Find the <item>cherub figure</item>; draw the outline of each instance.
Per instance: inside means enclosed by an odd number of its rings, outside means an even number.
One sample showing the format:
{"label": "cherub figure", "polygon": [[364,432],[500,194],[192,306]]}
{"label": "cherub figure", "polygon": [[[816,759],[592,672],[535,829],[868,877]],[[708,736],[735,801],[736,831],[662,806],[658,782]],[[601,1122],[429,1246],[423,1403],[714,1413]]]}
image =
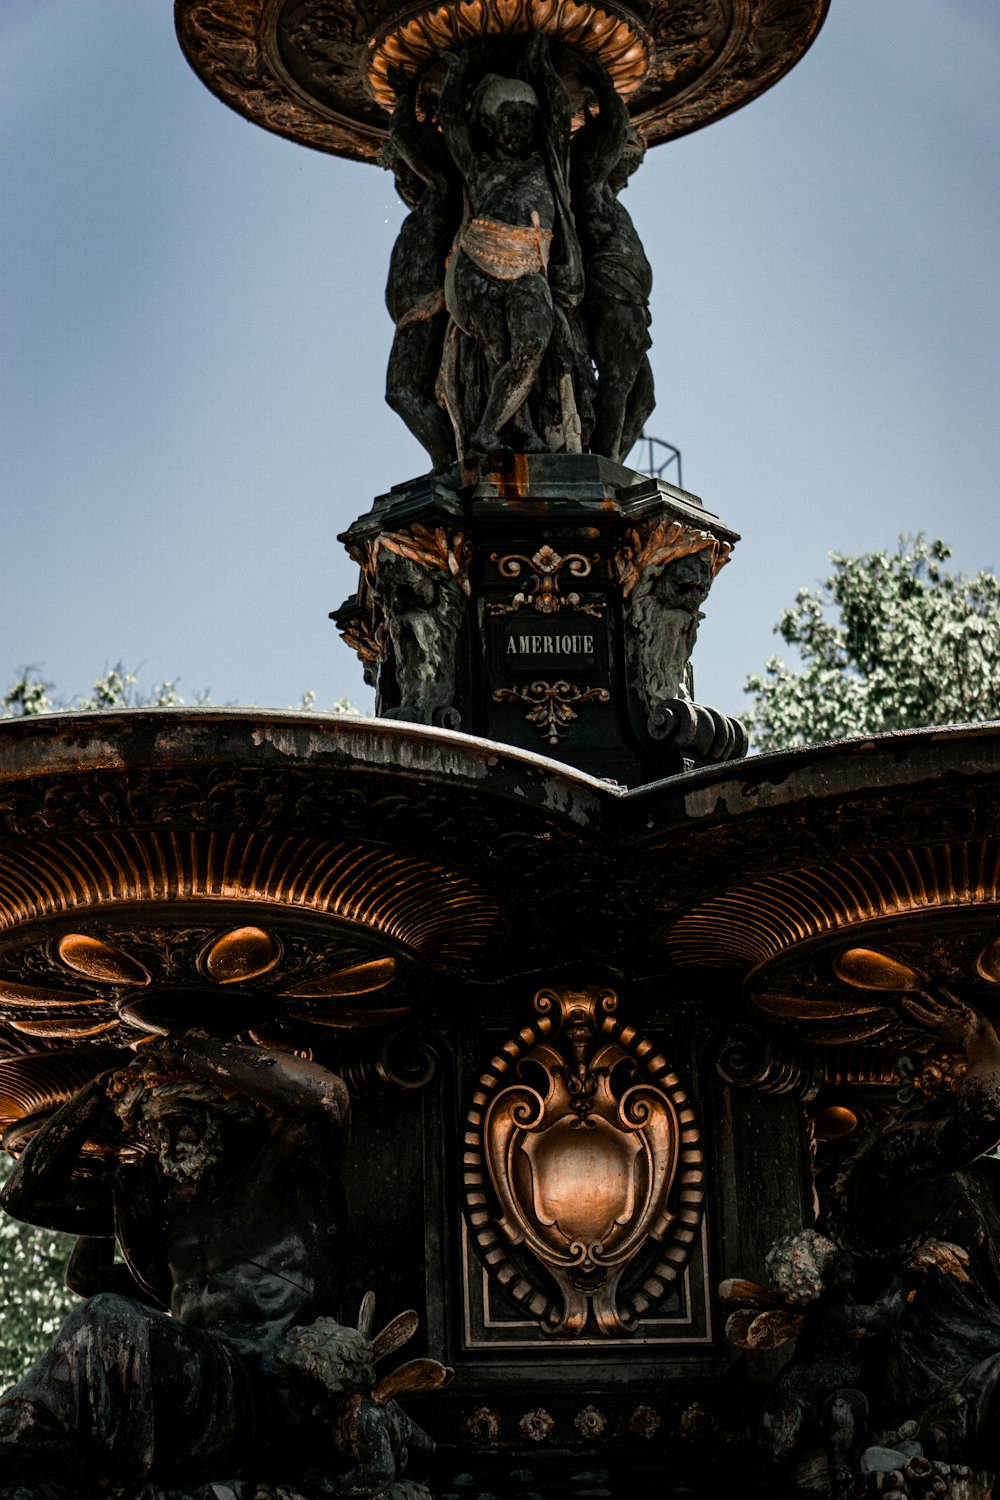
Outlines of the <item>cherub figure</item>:
{"label": "cherub figure", "polygon": [[397,1396],[438,1390],[452,1378],[453,1371],[434,1360],[420,1357],[406,1362],[377,1380],[375,1364],[407,1343],[419,1324],[413,1311],[401,1313],[373,1338],[374,1296],[368,1292],[362,1302],[357,1329],[343,1326],[331,1318],[318,1318],[311,1326],[291,1329],[276,1357],[288,1386],[292,1406],[313,1428],[318,1424],[326,1433],[332,1462],[304,1474],[301,1484],[309,1500],[356,1499],[375,1495],[393,1500],[430,1500],[429,1492],[417,1482],[399,1479],[411,1454],[427,1455],[435,1444],[397,1404]]}
{"label": "cherub figure", "polygon": [[652,372],[648,357],[652,272],[635,227],[618,196],[643,160],[645,144],[630,122],[627,110],[604,66],[591,52],[580,53],[579,73],[593,92],[600,113],[585,107],[585,122],[572,144],[570,177],[571,198],[583,256],[586,289],[582,309],[598,378],[595,425],[590,440],[590,450],[623,462],[640,435],[655,402]]}
{"label": "cherub figure", "polygon": [[[578,244],[569,207],[567,171],[572,112],[567,93],[549,61],[546,37],[535,32],[527,46],[521,79],[488,74],[474,87],[469,118],[466,114],[467,53],[449,53],[445,58],[446,75],[439,102],[439,117],[446,144],[463,178],[468,208],[449,263],[446,284],[447,307],[455,325],[480,349],[487,367],[486,400],[466,451],[481,457],[509,446],[527,452],[549,452],[549,445],[535,428],[527,403],[551,341],[556,317],[550,280],[556,279],[561,299],[579,300],[582,284]],[[513,429],[506,444],[501,435],[509,423]]]}
{"label": "cherub figure", "polygon": [[461,192],[455,168],[431,119],[417,120],[415,86],[400,76],[394,79],[398,101],[389,139],[380,159],[394,172],[397,191],[411,211],[401,227],[391,255],[385,302],[396,329],[387,371],[386,401],[430,455],[435,471],[449,467],[457,458],[452,427],[435,394],[448,320],[444,289],[445,261],[461,217]]}
{"label": "cherub figure", "polygon": [[960,1247],[931,1239],[914,1252],[877,1297],[867,1302],[856,1301],[854,1259],[832,1240],[808,1228],[775,1243],[766,1260],[770,1288],[744,1281],[725,1281],[719,1289],[722,1302],[735,1307],[726,1324],[727,1338],[739,1348],[758,1350],[776,1348],[795,1338],[795,1354],[769,1389],[761,1415],[759,1441],[774,1463],[786,1466],[796,1458],[810,1438],[826,1444],[832,1500],[848,1500],[854,1477],[854,1462],[862,1446],[868,1419],[868,1400],[861,1387],[866,1340],[900,1324],[919,1281],[933,1269],[967,1283],[968,1255]]}

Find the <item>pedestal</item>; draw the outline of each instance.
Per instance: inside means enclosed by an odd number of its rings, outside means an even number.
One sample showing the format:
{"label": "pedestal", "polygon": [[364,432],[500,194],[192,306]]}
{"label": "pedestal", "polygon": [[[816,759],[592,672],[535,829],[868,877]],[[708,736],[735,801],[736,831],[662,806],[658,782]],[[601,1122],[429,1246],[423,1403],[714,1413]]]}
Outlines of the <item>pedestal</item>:
{"label": "pedestal", "polygon": [[409,481],[385,494],[341,536],[361,570],[358,594],[332,614],[346,641],[357,651],[376,690],[377,715],[455,729],[549,755],[595,775],[630,786],[745,753],[747,737],[738,722],[693,700],[690,660],[703,601],[739,537],[691,494],[595,455],[498,455],[487,465]]}

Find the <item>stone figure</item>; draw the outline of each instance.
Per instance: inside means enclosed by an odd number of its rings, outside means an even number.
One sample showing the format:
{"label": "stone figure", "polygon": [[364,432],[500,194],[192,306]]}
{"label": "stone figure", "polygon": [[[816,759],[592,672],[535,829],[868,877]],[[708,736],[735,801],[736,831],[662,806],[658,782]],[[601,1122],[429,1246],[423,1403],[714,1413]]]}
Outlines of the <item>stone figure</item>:
{"label": "stone figure", "polygon": [[398,705],[377,709],[385,717],[458,729],[461,718],[454,706],[458,639],[466,609],[466,595],[459,581],[446,565],[447,555],[421,545],[418,539],[409,538],[398,545],[379,545],[374,566],[374,587],[383,621],[382,627],[391,642]]}
{"label": "stone figure", "polygon": [[[95,1292],[69,1316],[45,1357],[0,1403],[0,1495],[5,1500],[69,1500],[107,1485],[128,1490],[148,1482],[179,1488],[233,1476],[286,1478],[291,1453],[299,1467],[329,1468],[331,1457],[323,1431],[302,1421],[289,1404],[279,1358],[291,1331],[332,1313],[342,1290],[344,1209],[336,1168],[348,1120],[348,1095],[340,1079],[312,1061],[192,1033],[151,1045],[128,1068],[96,1078],[46,1122],[31,1141],[3,1193],[6,1210],[32,1223],[120,1245],[125,1265],[111,1265],[110,1255],[79,1254],[72,1273],[78,1289]],[[110,1105],[138,1155],[108,1170],[75,1174],[82,1145],[108,1115]]]}
{"label": "stone figure", "polygon": [[794,1355],[766,1393],[760,1414],[759,1441],[773,1464],[786,1467],[801,1456],[807,1442],[822,1443],[826,1450],[832,1500],[850,1500],[868,1427],[869,1405],[864,1389],[864,1360],[869,1340],[903,1323],[918,1285],[934,1270],[967,1281],[966,1254],[958,1247],[931,1240],[918,1248],[867,1301],[856,1300],[856,1268],[853,1258],[832,1240],[810,1228],[776,1242],[766,1261],[770,1290],[749,1282],[725,1282],[719,1291],[724,1302],[739,1304],[727,1323],[727,1337],[739,1347],[751,1350],[775,1348],[794,1338]]}
{"label": "stone figure", "polygon": [[666,703],[690,698],[689,665],[701,616],[700,607],[708,595],[715,574],[725,560],[726,552],[711,535],[667,518],[631,531],[616,564],[622,586],[626,628],[626,653],[629,670],[647,709],[652,733],[655,716]]}
{"label": "stone figure", "polygon": [[997,1205],[997,1165],[989,1156],[1000,1143],[1000,1041],[991,1022],[950,990],[939,986],[903,996],[901,1003],[915,1021],[961,1055],[958,1065],[943,1069],[934,1061],[913,1073],[919,1103],[864,1137],[831,1186],[824,1216],[832,1231],[873,1278],[914,1244],[931,1236],[959,1244],[969,1253],[968,1281],[937,1277],[922,1290],[908,1317],[905,1338],[898,1331],[887,1335],[878,1400],[889,1413],[918,1418],[922,1430],[931,1434],[939,1456],[993,1471],[1000,1467],[1000,1212]]}
{"label": "stone figure", "polygon": [[645,571],[628,602],[628,614],[636,635],[644,698],[650,710],[670,699],[690,697],[687,674],[701,616],[700,607],[707,597],[712,579],[711,557],[707,548],[684,554],[659,569],[653,565]]}
{"label": "stone figure", "polygon": [[412,1359],[376,1380],[375,1362],[401,1348],[418,1328],[418,1318],[411,1310],[398,1315],[378,1334],[373,1336],[374,1296],[368,1292],[362,1302],[357,1329],[342,1326],[333,1319],[321,1317],[308,1327],[295,1328],[283,1341],[276,1358],[287,1384],[291,1408],[310,1425],[324,1432],[327,1454],[336,1455],[335,1472],[307,1471],[299,1483],[309,1500],[378,1496],[382,1500],[430,1500],[429,1490],[413,1480],[398,1480],[410,1454],[427,1455],[435,1446],[426,1433],[397,1405],[396,1396],[437,1390],[452,1378],[453,1371],[428,1358]]}
{"label": "stone figure", "polygon": [[391,256],[385,302],[396,329],[387,371],[386,400],[429,454],[435,470],[445,469],[455,461],[456,451],[451,423],[435,395],[448,319],[444,290],[445,262],[461,218],[461,186],[438,129],[431,120],[417,121],[414,87],[399,79],[397,89],[398,102],[382,161],[394,171],[397,192],[411,210],[400,230]]}
{"label": "stone figure", "polygon": [[626,108],[605,68],[591,52],[580,52],[579,71],[595,96],[599,113],[586,106],[584,124],[572,143],[570,183],[573,209],[583,255],[585,293],[582,307],[591,355],[597,368],[596,421],[590,440],[590,450],[619,462],[625,459],[639,437],[655,403],[652,372],[648,356],[652,272],[635,227],[618,197],[644,158],[645,144],[630,122]]}
{"label": "stone figure", "polygon": [[[439,102],[440,128],[465,185],[467,208],[448,266],[445,295],[455,334],[465,334],[485,364],[481,402],[470,399],[477,383],[470,378],[468,358],[459,369],[453,341],[441,376],[455,423],[462,429],[462,453],[483,456],[504,448],[543,453],[553,445],[539,432],[528,402],[559,322],[559,367],[542,384],[555,391],[564,413],[563,429],[579,434],[579,411],[572,386],[570,332],[554,306],[553,289],[565,307],[577,303],[582,295],[582,265],[569,202],[567,171],[572,112],[568,94],[550,63],[544,34],[534,33],[525,52],[522,79],[487,73],[472,91],[470,116],[466,115],[469,61],[467,53],[448,53],[445,58],[446,75]],[[473,428],[468,415],[479,405]]]}

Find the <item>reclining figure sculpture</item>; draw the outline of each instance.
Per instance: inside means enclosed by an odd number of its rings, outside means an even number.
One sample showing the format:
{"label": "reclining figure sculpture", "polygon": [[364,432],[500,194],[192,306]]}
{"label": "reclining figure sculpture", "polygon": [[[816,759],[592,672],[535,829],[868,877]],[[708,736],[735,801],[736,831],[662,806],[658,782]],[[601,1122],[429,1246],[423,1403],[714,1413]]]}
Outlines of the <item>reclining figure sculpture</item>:
{"label": "reclining figure sculpture", "polygon": [[[345,1329],[333,1319],[343,1287],[345,1212],[337,1168],[349,1120],[348,1090],[337,1076],[310,1060],[190,1032],[182,1039],[154,1043],[126,1068],[100,1075],[57,1111],[34,1136],[4,1191],[3,1207],[27,1221],[80,1236],[66,1279],[86,1299],[62,1326],[47,1354],[0,1403],[0,1496],[5,1500],[69,1500],[105,1487],[128,1494],[217,1495],[210,1482],[224,1481],[234,1494],[265,1495],[269,1484],[293,1485],[306,1496],[379,1494],[396,1480],[410,1444],[417,1452],[431,1444],[394,1404],[392,1394],[442,1384],[448,1373],[431,1361],[413,1361],[375,1387],[374,1361],[413,1333],[416,1315],[404,1315],[372,1342],[370,1298],[363,1307],[359,1330]],[[110,1107],[125,1133],[126,1150],[113,1168],[76,1174],[82,1147],[108,1117]]]}

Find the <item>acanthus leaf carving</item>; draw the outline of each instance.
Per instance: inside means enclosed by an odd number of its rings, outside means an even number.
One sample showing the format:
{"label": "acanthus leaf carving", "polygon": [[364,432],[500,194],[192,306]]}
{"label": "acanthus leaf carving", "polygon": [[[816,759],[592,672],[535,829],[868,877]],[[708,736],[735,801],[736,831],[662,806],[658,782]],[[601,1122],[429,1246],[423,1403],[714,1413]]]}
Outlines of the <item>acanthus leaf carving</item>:
{"label": "acanthus leaf carving", "polygon": [[593,702],[606,703],[610,701],[610,693],[605,688],[582,686],[562,680],[551,683],[539,679],[526,686],[494,689],[493,702],[519,701],[529,705],[524,719],[536,727],[540,736],[554,747],[566,737],[571,725],[578,717],[575,706]]}

